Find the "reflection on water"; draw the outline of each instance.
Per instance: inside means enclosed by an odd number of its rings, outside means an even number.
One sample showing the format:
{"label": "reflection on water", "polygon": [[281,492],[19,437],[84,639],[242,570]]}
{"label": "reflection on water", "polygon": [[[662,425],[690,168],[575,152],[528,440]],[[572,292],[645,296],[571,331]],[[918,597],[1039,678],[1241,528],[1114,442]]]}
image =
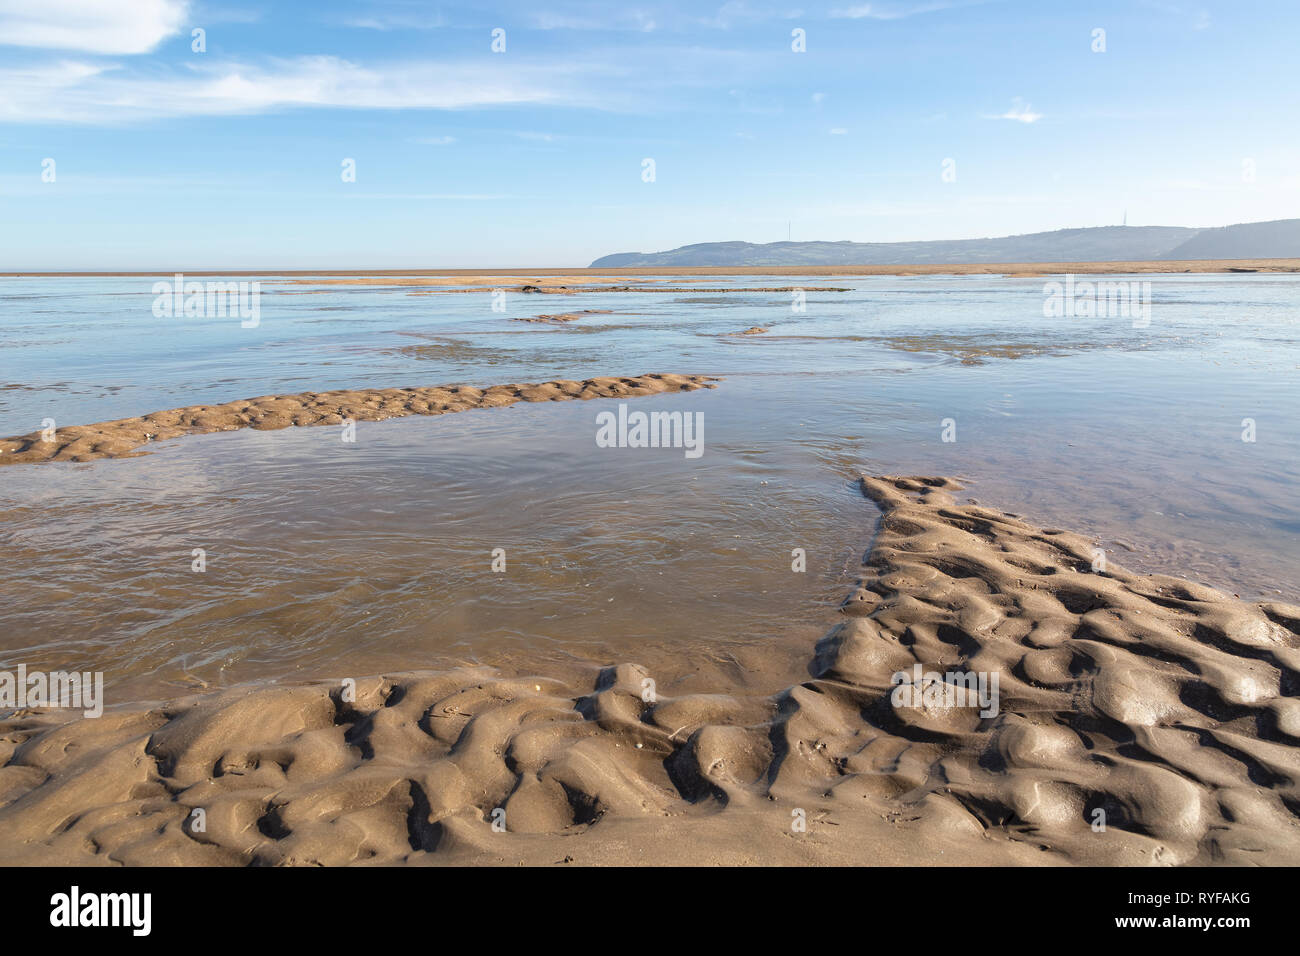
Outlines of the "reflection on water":
{"label": "reflection on water", "polygon": [[[471,661],[552,664],[679,658],[687,647],[735,656],[747,644],[782,642],[809,648],[848,589],[875,522],[875,510],[852,487],[856,473],[938,473],[970,478],[969,495],[1041,523],[1093,533],[1118,563],[1193,577],[1249,597],[1300,599],[1300,522],[1294,493],[1300,449],[1295,277],[1155,277],[1151,327],[1111,319],[1043,320],[1041,281],[967,277],[833,280],[854,292],[809,291],[806,314],[777,293],[508,295],[506,313],[493,313],[489,294],[419,296],[365,288],[266,298],[261,329],[152,318],[148,279],[3,280],[0,334],[10,360],[0,394],[0,433],[136,414],[170,406],[313,388],[508,381],[658,371],[727,375],[719,390],[635,400],[645,408],[703,411],[706,455],[694,461],[671,449],[597,449],[594,415],[615,403],[557,403],[361,425],[354,445],[329,427],[183,438],[135,460],[0,469],[0,667],[104,669],[115,701],[175,695],[179,684],[350,675]],[[514,317],[605,308],[560,327],[513,322]],[[492,549],[505,548],[507,572],[492,573]],[[206,551],[207,572],[191,572],[192,549]],[[807,573],[790,570],[795,548],[807,551]],[[1256,442],[1242,442],[1243,419],[1255,422]],[[941,441],[945,418],[955,425],[955,442]],[[766,335],[732,336],[754,325]]]}
{"label": "reflection on water", "polygon": [[[153,317],[152,278],[0,279],[0,340],[8,361],[0,383],[23,388],[0,389],[0,435],[26,434],[48,416],[69,424],[113,419],[178,406],[308,390],[536,379],[683,369],[710,373],[900,371],[937,363],[1071,355],[1081,350],[1156,352],[1183,369],[1182,381],[1204,379],[1203,360],[1291,376],[1296,371],[1297,275],[1143,276],[1152,282],[1151,325],[1135,330],[1130,320],[1103,318],[1044,319],[1043,280],[991,277],[822,277],[806,280],[806,312],[794,312],[789,293],[747,292],[708,295],[601,291],[577,295],[508,293],[499,301],[488,291],[425,294],[389,287],[291,285],[265,278],[259,327],[246,330],[235,320]],[[607,310],[560,326],[523,324],[515,319],[588,309]],[[790,277],[707,277],[708,286],[791,285]],[[733,333],[758,325],[767,335],[738,336]]]}
{"label": "reflection on water", "polygon": [[[816,466],[781,447],[711,445],[704,459],[687,460],[680,450],[596,449],[594,411],[604,403],[568,403],[360,425],[356,445],[343,444],[334,428],[234,433],[168,445],[146,458],[50,470],[9,468],[5,501],[27,503],[6,512],[3,592],[9,611],[4,642],[16,659],[102,665],[140,694],[159,693],[154,680],[227,682],[295,675],[343,675],[472,661],[641,659],[642,647],[684,639],[723,648],[800,633],[806,648],[842,597],[875,519],[844,473],[810,481]],[[651,398],[656,407],[692,408],[691,395]],[[801,546],[810,552],[807,573],[792,573],[791,551]],[[192,549],[206,550],[206,572],[191,571]],[[504,548],[506,572],[492,572],[492,552]]]}

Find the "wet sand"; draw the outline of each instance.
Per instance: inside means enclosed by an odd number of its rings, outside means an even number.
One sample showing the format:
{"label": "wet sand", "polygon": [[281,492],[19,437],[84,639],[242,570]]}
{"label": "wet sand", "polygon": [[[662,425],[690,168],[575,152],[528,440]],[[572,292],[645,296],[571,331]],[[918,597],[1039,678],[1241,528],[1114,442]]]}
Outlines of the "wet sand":
{"label": "wet sand", "polygon": [[348,390],[265,396],[218,405],[192,406],[90,425],[59,427],[46,437],[41,431],[0,441],[0,465],[58,461],[83,462],[136,455],[146,444],[178,437],[249,428],[272,431],[293,426],[342,425],[347,421],[378,421],[412,415],[433,415],[526,402],[577,400],[610,397],[626,398],[714,387],[709,377],[651,373],[636,377],[554,381],[537,384],[509,384],[478,388],[460,385],[382,389]]}
{"label": "wet sand", "polygon": [[611,314],[611,310],[588,309],[579,311],[556,314],[545,314],[533,316],[516,317],[514,321],[536,324],[543,324],[560,325],[579,320],[586,316],[605,314]]}
{"label": "wet sand", "polygon": [[[558,284],[547,286],[532,285],[530,281],[522,285],[505,285],[490,283],[443,289],[421,288],[410,291],[406,295],[417,296],[479,292],[488,287],[525,294],[552,294],[567,295],[598,292],[607,293],[718,294],[767,293],[787,293],[807,290],[800,286],[748,286],[710,287],[653,284],[629,285],[604,285]],[[853,290],[846,287],[816,286],[816,292],[848,292]],[[313,289],[300,292],[281,292],[287,295],[299,294],[307,295],[326,294],[331,289]],[[348,280],[340,280],[340,284],[378,285],[382,286],[388,283],[352,283]],[[425,285],[422,280],[412,280],[408,285]]]}
{"label": "wet sand", "polygon": [[[800,327],[777,301],[706,314],[677,342],[675,303],[627,306],[651,330],[643,341],[600,319],[622,303],[611,295],[598,309],[537,318],[585,320],[522,326],[510,315],[477,336],[436,325],[398,330],[433,343],[375,352],[461,364],[428,372],[348,364],[309,335],[305,362],[319,377],[287,376],[283,351],[268,350],[257,385],[223,377],[214,399],[285,389],[298,394],[194,407],[214,392],[106,398],[54,417],[86,421],[181,403],[189,407],[121,421],[112,436],[60,429],[44,458],[135,456],[161,435],[245,430],[171,445],[140,461],[5,472],[9,659],[106,670],[112,707],[103,719],[67,723],[68,711],[0,713],[0,859],[20,863],[501,863],[1294,864],[1297,860],[1297,622],[1293,582],[1287,501],[1286,375],[1254,358],[1239,378],[1213,378],[1228,428],[1217,445],[1202,434],[1217,412],[1160,386],[1167,359],[1196,346],[1231,360],[1239,343],[1211,350],[1187,324],[1169,324],[1174,342],[1144,364],[1125,359],[1150,347],[1093,327],[1036,334],[1015,304],[921,302],[902,317],[827,295],[846,324]],[[589,462],[591,407],[570,405],[375,427],[350,456],[319,455],[321,433],[257,432],[329,421],[345,407],[357,421],[565,398],[616,351],[632,367],[685,367],[728,376],[728,388],[671,399],[709,410],[716,473],[612,455]],[[946,479],[868,479],[863,488],[886,514],[843,618],[820,642],[878,514],[849,489],[817,519],[819,489],[848,474],[933,470],[977,478],[980,499],[1034,513],[1034,525],[978,505]],[[1177,282],[1163,290],[1161,323],[1194,308],[1238,336],[1217,310],[1255,309],[1250,341],[1285,344],[1287,299],[1250,281],[1182,302]],[[923,670],[1000,675],[998,715],[942,704],[895,708],[891,675]],[[1060,411],[1109,376],[1142,384],[1145,398],[1083,425]],[[1144,568],[1210,581],[1246,596],[1246,602],[1181,579],[1090,567],[1098,544]],[[371,296],[433,314],[465,301],[420,299],[422,277],[396,293],[372,284]],[[483,379],[552,383],[494,388],[299,390]],[[963,412],[963,445],[939,444],[933,426],[953,409]],[[789,544],[807,544],[819,577],[788,574]],[[1260,417],[1268,442],[1245,445],[1234,429],[1245,413]],[[511,575],[486,573],[486,545],[510,545]],[[191,546],[212,548],[212,574],[191,578]],[[938,370],[976,365],[981,378],[956,389]],[[824,484],[772,459],[822,461]],[[25,404],[10,431],[33,427],[46,405]],[[493,342],[536,340],[527,362]],[[841,367],[798,358],[800,348],[842,356]],[[899,355],[919,382],[881,373]],[[340,679],[357,674],[357,699],[343,699]],[[962,309],[978,318],[950,329],[943,323]],[[1062,457],[1066,440],[1096,457]],[[1181,445],[1201,457],[1158,456]],[[512,364],[487,377],[474,364]],[[913,327],[929,311],[940,325]]]}
{"label": "wet sand", "polygon": [[[653,670],[628,662],[585,675],[519,674],[484,667],[358,678],[354,698],[341,681],[243,688],[70,722],[58,711],[18,713],[0,724],[0,862],[23,864],[706,863],[951,864],[1293,864],[1300,856],[1300,607],[1245,602],[1189,581],[1097,565],[1091,539],[963,501],[953,479],[864,477],[861,490],[881,511],[880,526],[840,620],[807,655],[807,671],[772,693],[721,667],[682,685],[666,660]],[[919,664],[924,672],[998,675],[996,715],[941,695],[899,702],[896,685]],[[758,646],[747,663],[759,675],[783,669]],[[713,639],[701,634],[685,643],[698,652]]]}

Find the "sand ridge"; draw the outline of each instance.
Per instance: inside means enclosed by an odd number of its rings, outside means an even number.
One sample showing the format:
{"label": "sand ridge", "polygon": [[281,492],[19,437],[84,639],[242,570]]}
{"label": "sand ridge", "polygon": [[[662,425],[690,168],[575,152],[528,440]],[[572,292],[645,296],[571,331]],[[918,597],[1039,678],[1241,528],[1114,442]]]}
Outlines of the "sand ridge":
{"label": "sand ridge", "polygon": [[184,436],[248,428],[274,430],[293,426],[340,425],[346,421],[377,421],[411,415],[433,415],[526,402],[558,401],[613,397],[626,398],[715,387],[707,376],[652,373],[634,377],[600,377],[581,380],[559,380],[536,384],[507,384],[478,388],[462,385],[308,392],[290,395],[273,395],[215,405],[192,406],[96,424],[58,428],[47,442],[41,432],[0,440],[0,465],[56,461],[83,462],[106,458],[130,457],[148,443]]}
{"label": "sand ridge", "polygon": [[577,311],[555,314],[545,314],[533,316],[516,317],[514,321],[529,323],[558,325],[576,321],[588,315],[605,314],[612,314],[611,310],[593,309],[586,309]]}
{"label": "sand ridge", "polygon": [[[619,292],[691,294],[736,293],[782,293],[812,291],[825,292],[851,292],[851,288],[820,285],[810,288],[798,286],[726,287],[701,287],[647,284],[635,286],[625,285],[596,286],[588,285],[560,285],[541,287],[529,284],[517,287],[505,287],[504,291],[511,291],[528,294],[549,294],[568,295],[598,292]],[[483,291],[478,287],[442,289],[418,289],[405,293],[411,296],[445,294],[457,294]],[[299,293],[281,293],[286,294],[321,294],[321,290],[310,290]]]}
{"label": "sand ridge", "polygon": [[[1191,582],[1098,565],[1088,537],[1029,524],[1014,515],[955,500],[961,484],[947,478],[863,477],[862,491],[881,508],[880,525],[842,619],[814,648],[808,680],[764,698],[729,687],[674,697],[646,692],[653,675],[634,663],[607,667],[585,688],[540,676],[509,676],[485,667],[358,680],[354,700],[337,683],[241,688],[71,723],[54,711],[19,713],[0,724],[0,862],[104,864],[752,863],[1295,864],[1300,849],[1300,607],[1247,603]],[[998,673],[1001,691],[994,717],[940,701],[900,706],[892,699],[898,680],[919,665],[928,671]]]}

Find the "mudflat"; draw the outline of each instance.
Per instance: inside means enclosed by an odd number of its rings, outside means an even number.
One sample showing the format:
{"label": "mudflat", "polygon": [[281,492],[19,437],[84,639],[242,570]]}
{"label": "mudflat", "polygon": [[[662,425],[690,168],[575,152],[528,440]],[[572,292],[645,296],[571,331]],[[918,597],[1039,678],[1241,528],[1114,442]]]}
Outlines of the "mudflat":
{"label": "mudflat", "polygon": [[1090,539],[959,499],[960,483],[939,477],[862,477],[861,491],[881,509],[878,532],[839,620],[808,654],[807,678],[764,697],[716,674],[710,687],[671,697],[658,692],[672,677],[627,661],[576,680],[479,667],[229,690],[72,722],[53,711],[19,713],[0,723],[0,861],[19,864],[420,864],[809,863],[836,864],[1286,864],[1300,856],[1300,702],[1300,608],[1278,603],[1248,603],[1189,581],[1098,564]]}

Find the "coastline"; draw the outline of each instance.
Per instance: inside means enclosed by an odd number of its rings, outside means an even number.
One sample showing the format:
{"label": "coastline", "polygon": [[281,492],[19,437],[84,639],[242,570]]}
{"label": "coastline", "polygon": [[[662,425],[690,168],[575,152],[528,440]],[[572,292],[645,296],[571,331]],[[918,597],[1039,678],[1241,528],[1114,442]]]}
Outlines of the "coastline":
{"label": "coastline", "polygon": [[[13,715],[0,723],[4,763],[0,770],[0,853],[6,863],[239,864],[619,863],[1287,864],[1299,853],[1300,710],[1293,695],[1300,672],[1300,607],[1270,602],[1250,604],[1189,581],[1096,565],[1091,540],[956,498],[963,486],[949,478],[862,477],[861,489],[882,513],[859,583],[842,606],[842,618],[809,653],[808,678],[770,696],[754,696],[719,678],[709,692],[646,698],[647,669],[628,662],[607,667],[582,688],[569,681],[475,668],[359,678],[351,701],[338,682],[233,689],[143,710],[115,708],[99,719],[66,722],[56,710]],[[1000,674],[1000,701],[993,717],[942,701],[896,706],[892,676],[915,667]],[[201,832],[189,821],[203,809]]]}
{"label": "coastline", "polygon": [[1209,274],[1251,272],[1281,273],[1300,272],[1300,258],[1278,258],[1274,259],[1150,260],[1075,262],[884,265],[844,266],[840,265],[648,268],[644,267],[599,269],[551,267],[541,268],[358,270],[321,269],[311,270],[189,270],[170,268],[152,271],[84,271],[78,272],[38,271],[0,272],[0,278],[86,277],[152,277],[177,273],[198,277],[225,276],[298,277],[328,276],[349,277],[568,277],[588,279],[601,276],[724,276],[728,275],[839,276],[983,275],[1033,276],[1070,274],[1197,273]]}

